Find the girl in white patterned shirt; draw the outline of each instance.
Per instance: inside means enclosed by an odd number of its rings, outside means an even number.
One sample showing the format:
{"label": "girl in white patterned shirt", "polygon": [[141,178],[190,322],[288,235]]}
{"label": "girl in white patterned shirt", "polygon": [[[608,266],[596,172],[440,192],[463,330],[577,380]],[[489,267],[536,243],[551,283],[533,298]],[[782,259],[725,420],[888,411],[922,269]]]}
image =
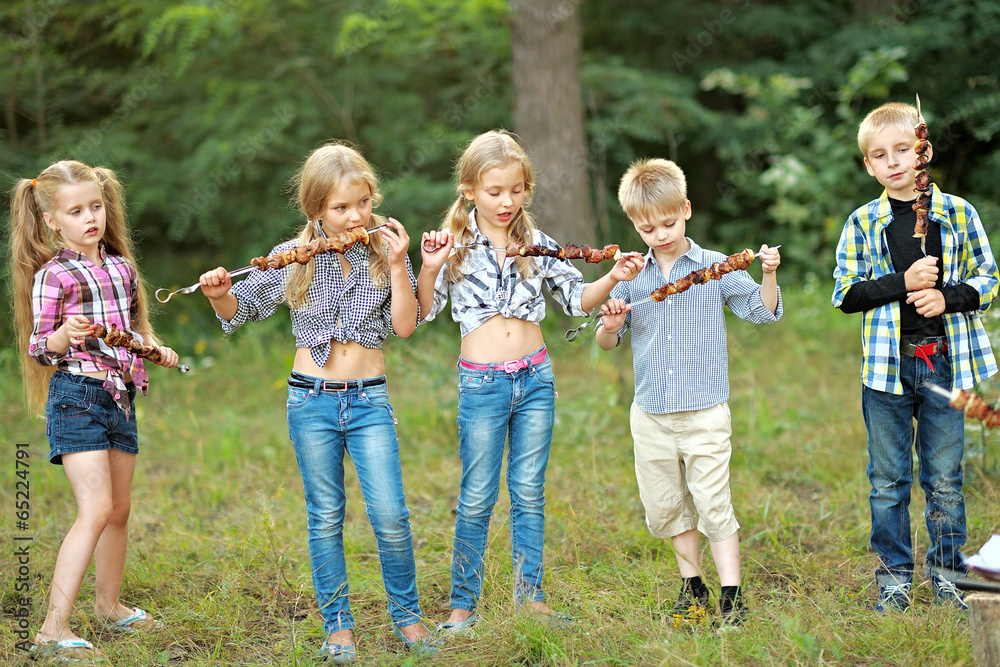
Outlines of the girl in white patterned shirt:
{"label": "girl in white patterned shirt", "polygon": [[552,616],[543,594],[544,480],[554,420],[555,381],[538,323],[546,314],[542,286],[546,287],[568,315],[583,316],[599,304],[619,281],[631,280],[641,267],[641,258],[621,258],[606,276],[586,285],[581,272],[566,261],[553,258],[506,258],[507,243],[558,247],[553,240],[538,230],[525,207],[529,203],[535,184],[534,168],[522,147],[505,131],[490,131],[473,139],[463,152],[457,168],[458,196],[440,230],[422,234],[423,269],[418,280],[418,302],[429,321],[452,299],[452,316],[461,326],[462,339],[459,363],[459,449],[463,471],[458,504],[451,579],[450,618],[438,627],[448,635],[469,631],[477,621],[476,609],[482,588],[484,554],[491,515],[498,495],[505,442],[510,441],[507,483],[510,496],[516,602],[547,618]]}
{"label": "girl in white patterned shirt", "polygon": [[360,226],[372,228],[386,223],[388,230],[370,234],[368,244],[356,243],[345,253],[319,253],[306,263],[251,273],[249,278],[233,286],[228,272],[222,267],[201,275],[200,283],[228,334],[248,321],[259,321],[273,314],[282,302],[289,304],[296,349],[287,397],[289,431],[304,484],[310,557],[314,586],[327,637],[319,654],[339,665],[356,660],[342,529],[345,512],[344,455],[348,453],[357,471],[370,520],[375,533],[394,634],[415,654],[437,651],[421,621],[408,508],[405,503],[398,443],[384,375],[382,344],[390,333],[407,338],[417,326],[415,281],[406,251],[410,240],[402,224],[390,217],[387,221],[371,211],[382,200],[374,170],[356,150],[339,144],[328,144],[311,152],[297,178],[299,206],[308,220],[296,239],[275,246],[273,254]]}

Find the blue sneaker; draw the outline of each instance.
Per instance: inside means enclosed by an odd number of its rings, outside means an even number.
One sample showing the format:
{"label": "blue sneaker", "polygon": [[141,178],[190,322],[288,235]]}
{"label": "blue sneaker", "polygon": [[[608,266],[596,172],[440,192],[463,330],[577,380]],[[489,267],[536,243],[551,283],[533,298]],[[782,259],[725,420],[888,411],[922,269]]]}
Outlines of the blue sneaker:
{"label": "blue sneaker", "polygon": [[962,611],[968,610],[968,606],[964,601],[963,593],[955,586],[955,584],[940,573],[935,573],[931,578],[934,597],[937,604],[952,606]]}
{"label": "blue sneaker", "polygon": [[911,583],[907,582],[882,586],[880,592],[875,608],[878,613],[883,615],[890,611],[897,612],[904,612],[910,607],[911,601],[910,595]]}

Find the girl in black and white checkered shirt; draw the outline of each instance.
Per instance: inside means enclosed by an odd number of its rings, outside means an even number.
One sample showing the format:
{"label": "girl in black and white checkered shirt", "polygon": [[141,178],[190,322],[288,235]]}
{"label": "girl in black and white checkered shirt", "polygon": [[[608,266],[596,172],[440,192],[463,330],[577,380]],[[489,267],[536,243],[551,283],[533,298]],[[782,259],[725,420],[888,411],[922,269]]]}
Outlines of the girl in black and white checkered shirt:
{"label": "girl in black and white checkered shirt", "polygon": [[370,234],[368,244],[356,243],[343,254],[331,252],[316,255],[307,263],[251,273],[249,278],[233,286],[229,274],[221,267],[202,276],[200,282],[227,334],[248,322],[270,317],[282,302],[289,306],[296,347],[287,400],[289,430],[304,484],[310,557],[317,598],[327,637],[320,655],[341,665],[356,660],[342,533],[345,507],[344,454],[349,454],[357,471],[376,538],[394,634],[414,652],[425,653],[436,651],[422,622],[415,579],[414,556],[392,408],[388,398],[381,345],[390,333],[406,338],[413,333],[417,320],[416,283],[406,251],[410,240],[402,224],[390,217],[387,221],[372,212],[381,200],[374,171],[357,150],[331,143],[312,151],[296,179],[300,207],[308,220],[296,239],[273,248],[270,255],[360,226],[371,228],[386,224],[386,230]]}

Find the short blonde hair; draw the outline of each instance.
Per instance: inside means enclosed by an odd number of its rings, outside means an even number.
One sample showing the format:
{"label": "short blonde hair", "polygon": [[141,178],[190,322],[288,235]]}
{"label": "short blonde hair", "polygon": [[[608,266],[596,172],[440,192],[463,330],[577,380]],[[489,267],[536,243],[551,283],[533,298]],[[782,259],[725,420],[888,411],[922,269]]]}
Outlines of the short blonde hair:
{"label": "short blonde hair", "polygon": [[859,126],[857,141],[862,154],[866,156],[872,137],[887,128],[895,128],[902,132],[914,132],[914,141],[916,141],[915,128],[918,123],[918,113],[916,107],[905,103],[891,102],[882,105],[869,112]]}
{"label": "short blonde hair", "polygon": [[630,220],[647,220],[663,214],[671,214],[684,210],[687,199],[686,178],[681,168],[672,161],[660,158],[638,160],[632,164],[621,179],[618,194],[619,202]]}

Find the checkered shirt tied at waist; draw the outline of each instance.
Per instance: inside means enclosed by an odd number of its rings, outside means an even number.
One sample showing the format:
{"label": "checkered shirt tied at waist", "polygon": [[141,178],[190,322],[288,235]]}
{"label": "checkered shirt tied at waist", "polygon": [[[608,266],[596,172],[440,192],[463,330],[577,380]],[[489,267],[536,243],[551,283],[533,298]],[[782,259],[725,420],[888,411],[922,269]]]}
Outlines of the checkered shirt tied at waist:
{"label": "checkered shirt tied at waist", "polygon": [[[313,361],[320,367],[324,367],[332,351],[331,339],[341,343],[356,342],[369,349],[380,349],[388,335],[393,332],[391,320],[391,288],[376,288],[368,271],[371,250],[365,245],[356,242],[344,255],[352,267],[348,277],[344,278],[339,253],[332,252],[315,255],[310,261],[315,264],[315,273],[307,292],[307,304],[290,310],[292,329],[297,348],[308,347]],[[217,316],[226,334],[230,334],[247,322],[264,320],[274,314],[284,300],[288,281],[296,264],[292,264],[282,268],[251,272],[246,279],[233,285],[230,291],[238,300],[237,312],[230,321]],[[269,254],[273,255],[297,246],[296,239],[276,245]],[[405,261],[411,289],[416,290],[416,281],[408,256]]]}
{"label": "checkered shirt tied at waist", "polygon": [[[82,315],[92,322],[132,331],[132,318],[138,308],[138,287],[136,270],[128,260],[119,256],[106,254],[102,245],[100,251],[104,266],[97,267],[84,255],[65,247],[35,274],[32,291],[34,326],[29,342],[29,354],[43,365],[55,366],[60,370],[73,373],[112,372],[119,374],[129,373],[136,385],[145,391],[147,376],[141,359],[124,349],[110,346],[100,338],[88,337],[82,346],[71,345],[65,353],[59,354],[49,351],[46,345],[48,339],[71,315]],[[142,337],[132,332],[141,343]]]}
{"label": "checkered shirt tied at waist", "polygon": [[[976,289],[980,297],[979,311],[942,314],[953,370],[953,388],[970,389],[997,372],[997,364],[979,314],[990,307],[1000,288],[1000,278],[987,236],[975,208],[965,200],[942,192],[933,185],[928,219],[940,224],[944,272],[941,283],[946,286],[964,283]],[[883,192],[882,196],[855,210],[845,224],[837,248],[837,266],[833,275],[836,282],[832,298],[833,307],[839,307],[852,285],[865,280],[875,280],[895,272],[889,253],[885,230],[893,218],[887,193]],[[878,391],[901,395],[903,388],[899,377],[901,318],[899,302],[894,301],[864,312],[862,321],[863,351],[861,378],[864,385]]]}
{"label": "checkered shirt tied at waist", "polygon": [[[470,248],[462,272],[464,277],[456,283],[449,283],[445,278],[450,262],[446,263],[436,278],[434,302],[425,321],[433,320],[445,307],[450,296],[452,304],[452,318],[459,323],[463,338],[495,315],[537,323],[545,317],[545,302],[542,289],[547,288],[566,314],[576,317],[587,316],[581,304],[585,283],[582,273],[568,261],[550,257],[534,257],[537,269],[532,276],[521,276],[514,258],[506,258],[502,266],[497,262],[496,251],[489,239],[478,230],[474,209],[470,214],[470,224],[474,232],[473,243],[484,245]],[[546,234],[536,230],[531,243],[558,250],[558,244]]]}
{"label": "checkered shirt tied at waist", "polygon": [[[783,304],[779,287],[777,313],[772,313],[761,301],[760,287],[746,271],[739,270],[695,286],[681,293],[669,296],[664,301],[641,304],[627,313],[625,323],[618,333],[619,345],[626,331],[631,330],[635,384],[635,403],[648,414],[664,414],[705,409],[727,401],[729,397],[728,359],[724,305],[740,318],[756,324],[778,321],[783,313]],[[666,284],[651,250],[646,254],[643,268],[634,280],[618,283],[609,296],[631,303],[647,297],[655,290]],[[669,273],[670,282],[674,282],[692,272],[727,258],[722,253],[705,250],[689,239],[690,250],[676,260]]]}

